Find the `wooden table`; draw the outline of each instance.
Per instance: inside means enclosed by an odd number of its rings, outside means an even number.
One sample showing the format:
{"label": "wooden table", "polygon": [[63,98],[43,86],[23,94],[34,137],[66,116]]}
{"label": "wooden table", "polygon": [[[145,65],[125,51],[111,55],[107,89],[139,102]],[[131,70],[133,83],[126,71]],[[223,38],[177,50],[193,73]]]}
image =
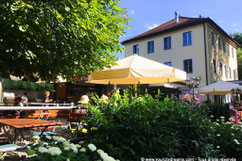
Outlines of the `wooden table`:
{"label": "wooden table", "polygon": [[[48,127],[51,126],[61,125],[63,123],[59,122],[56,122],[44,120],[32,119],[0,119],[0,127],[2,127],[10,142],[12,143],[16,142],[18,136],[20,136],[25,140],[24,136],[22,132],[24,131],[22,130],[31,129],[37,127],[44,127],[40,135],[41,136]],[[14,135],[12,136],[6,129],[7,126],[14,128]]]}

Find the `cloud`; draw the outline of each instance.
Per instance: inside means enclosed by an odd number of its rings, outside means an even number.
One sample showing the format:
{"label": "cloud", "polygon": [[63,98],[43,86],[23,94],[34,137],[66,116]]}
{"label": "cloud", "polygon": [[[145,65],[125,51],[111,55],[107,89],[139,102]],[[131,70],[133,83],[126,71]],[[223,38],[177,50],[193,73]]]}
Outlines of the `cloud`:
{"label": "cloud", "polygon": [[233,24],[234,27],[238,25],[237,24],[235,21]]}
{"label": "cloud", "polygon": [[150,25],[146,24],[148,30],[152,29],[158,26],[158,24],[154,24]]}
{"label": "cloud", "polygon": [[130,14],[134,14],[135,13],[134,10],[129,11],[132,13]]}

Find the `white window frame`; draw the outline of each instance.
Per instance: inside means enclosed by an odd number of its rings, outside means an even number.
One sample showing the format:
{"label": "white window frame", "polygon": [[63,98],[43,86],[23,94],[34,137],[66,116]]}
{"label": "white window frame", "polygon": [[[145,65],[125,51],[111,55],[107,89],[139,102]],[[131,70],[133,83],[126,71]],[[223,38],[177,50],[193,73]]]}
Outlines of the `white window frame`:
{"label": "white window frame", "polygon": [[232,79],[232,71],[230,66],[229,69],[229,79]]}
{"label": "white window frame", "polygon": [[[183,47],[193,45],[193,35],[192,30],[190,30],[188,31],[182,32],[182,43]],[[184,34],[187,33],[188,33],[191,32],[191,44],[188,44],[184,45]]]}
{"label": "white window frame", "polygon": [[235,69],[233,70],[234,80],[236,80],[236,70]]}
{"label": "white window frame", "polygon": [[227,79],[228,78],[227,67],[225,64],[224,66],[225,78]]}

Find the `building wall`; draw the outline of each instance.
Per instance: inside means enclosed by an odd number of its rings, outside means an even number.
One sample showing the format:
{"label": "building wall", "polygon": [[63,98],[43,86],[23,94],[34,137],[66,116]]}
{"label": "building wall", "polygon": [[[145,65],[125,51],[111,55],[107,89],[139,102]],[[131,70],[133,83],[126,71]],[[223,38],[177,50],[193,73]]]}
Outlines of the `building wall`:
{"label": "building wall", "polygon": [[[193,76],[201,76],[202,80],[201,78],[200,87],[201,87],[206,85],[205,62],[204,47],[204,38],[203,25],[197,25],[185,29],[181,29],[176,31],[161,35],[150,38],[145,39],[134,42],[131,42],[125,45],[126,50],[125,55],[126,57],[132,55],[133,53],[133,45],[138,44],[139,44],[139,55],[156,61],[162,63],[171,61],[173,67],[183,70],[183,60],[192,58],[193,62],[193,73],[189,74],[187,74],[188,79],[189,78]],[[183,46],[183,33],[188,31],[192,31],[192,45],[187,46]],[[164,50],[164,37],[168,37],[166,36],[171,36],[171,49],[167,50]],[[149,40],[154,40],[154,53],[150,54],[147,54],[147,41],[151,41]]]}
{"label": "building wall", "polygon": [[[236,75],[235,76],[236,81],[238,79],[238,75],[237,58],[236,48],[232,46],[227,38],[226,38],[218,32],[218,31],[208,24],[206,26],[206,30],[208,46],[209,66],[209,76],[210,74],[209,80],[209,84],[213,83],[219,80],[223,80],[225,81],[230,80],[234,80],[234,74],[233,70],[235,70]],[[216,73],[214,73],[214,68],[213,59],[217,60],[216,61]],[[212,44],[212,33],[214,33],[215,43],[215,45]],[[218,38],[219,36],[221,40],[221,49],[219,49],[219,45]],[[224,65],[226,65],[227,69],[227,79],[225,76],[225,70]],[[223,41],[225,41],[225,44],[226,50],[224,53],[223,46]],[[220,63],[224,64],[223,65],[222,72],[221,74],[220,67]],[[231,68],[231,76],[230,78],[229,68]]]}

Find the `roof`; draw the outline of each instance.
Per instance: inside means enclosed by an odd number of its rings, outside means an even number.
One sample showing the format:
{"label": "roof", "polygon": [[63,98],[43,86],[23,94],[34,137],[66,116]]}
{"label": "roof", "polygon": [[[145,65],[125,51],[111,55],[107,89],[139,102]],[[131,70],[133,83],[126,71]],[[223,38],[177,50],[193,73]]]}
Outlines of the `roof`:
{"label": "roof", "polygon": [[147,38],[163,34],[167,33],[181,29],[197,25],[199,24],[208,23],[214,27],[217,30],[224,36],[227,37],[236,48],[240,46],[234,39],[230,36],[210,18],[199,18],[181,17],[180,15],[178,23],[175,23],[174,19],[171,20],[154,28],[136,36],[126,40],[122,41],[123,46],[124,45],[128,43]]}

